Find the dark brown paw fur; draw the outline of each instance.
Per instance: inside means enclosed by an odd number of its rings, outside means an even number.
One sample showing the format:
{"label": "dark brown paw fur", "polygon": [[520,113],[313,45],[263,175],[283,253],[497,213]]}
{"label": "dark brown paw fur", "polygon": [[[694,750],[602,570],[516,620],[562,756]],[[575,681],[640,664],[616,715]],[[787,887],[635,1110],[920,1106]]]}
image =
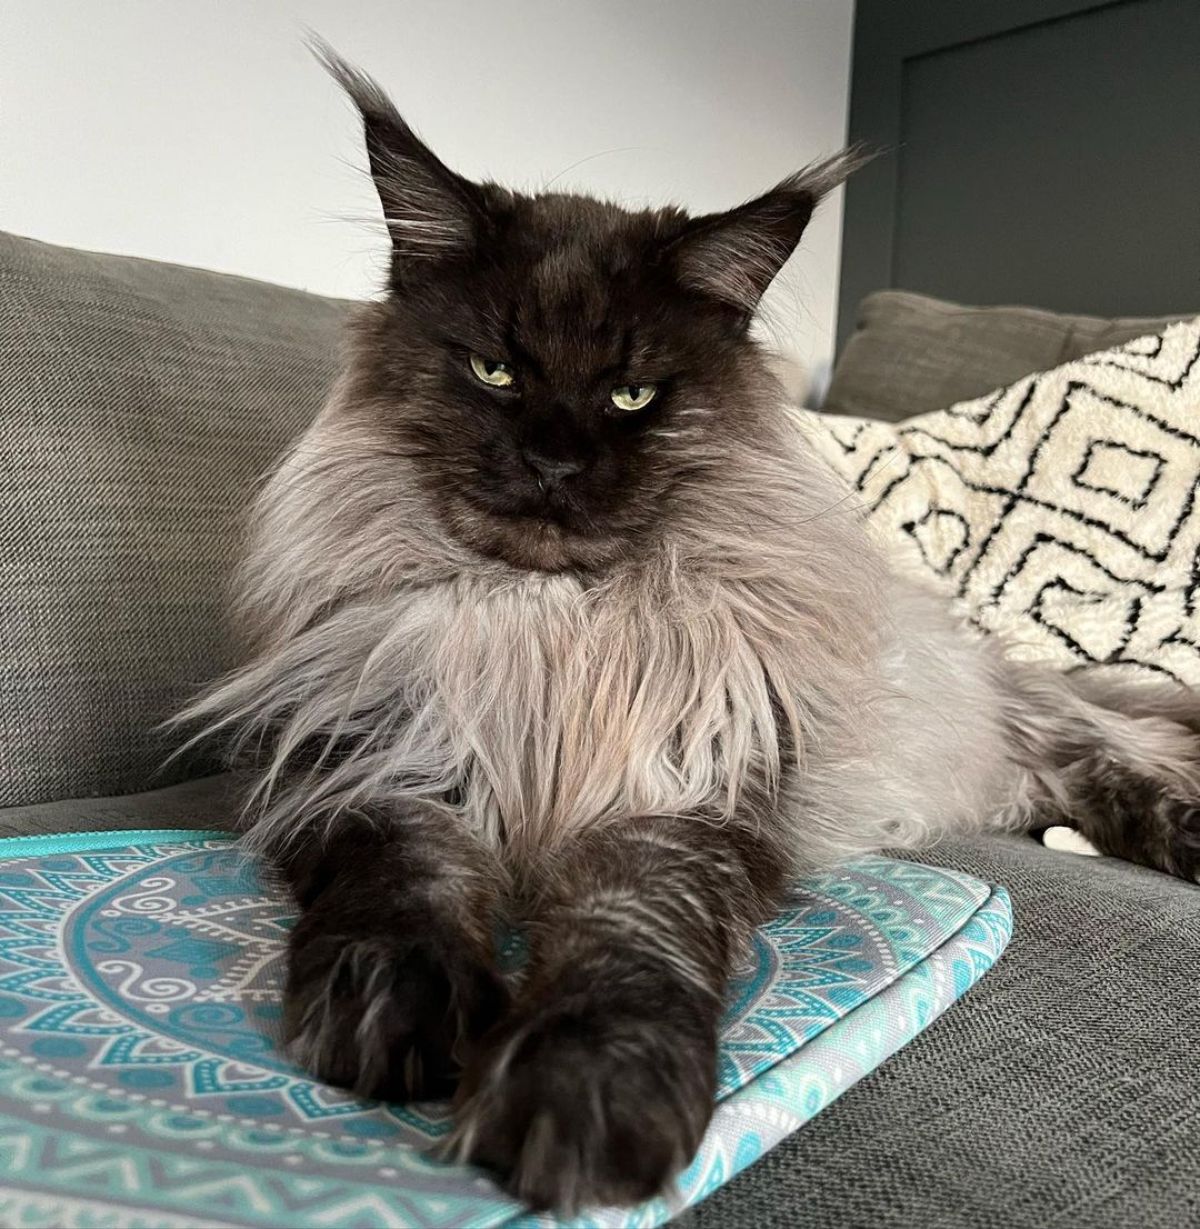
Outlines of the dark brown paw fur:
{"label": "dark brown paw fur", "polygon": [[499,1027],[473,1058],[461,1086],[456,1141],[458,1155],[494,1171],[512,1194],[535,1208],[570,1214],[584,1207],[635,1203],[661,1194],[695,1153],[712,1112],[715,1077],[715,1045],[704,1027],[673,1028],[670,1022],[594,1002],[590,1011],[553,1008],[532,1016],[520,1012]]}
{"label": "dark brown paw fur", "polygon": [[1078,798],[1075,822],[1099,851],[1195,882],[1200,881],[1200,802],[1174,783],[1168,784],[1137,773],[1106,756],[1094,756],[1080,769],[1074,792]]}
{"label": "dark brown paw fur", "polygon": [[302,919],[291,937],[284,1017],[285,1036],[291,1056],[321,1081],[353,1090],[361,1095],[399,1101],[438,1099],[451,1096],[460,1070],[462,1046],[496,1020],[504,1009],[507,995],[496,974],[461,951],[447,956],[425,938],[392,938],[325,933]]}

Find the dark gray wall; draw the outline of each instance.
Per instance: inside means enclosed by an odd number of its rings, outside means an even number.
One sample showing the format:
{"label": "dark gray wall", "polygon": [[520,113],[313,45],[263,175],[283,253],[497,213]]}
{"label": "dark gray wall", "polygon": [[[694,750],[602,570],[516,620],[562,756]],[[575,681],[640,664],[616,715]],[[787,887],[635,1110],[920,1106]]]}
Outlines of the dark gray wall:
{"label": "dark gray wall", "polygon": [[858,0],[849,124],[851,138],[886,147],[886,153],[851,182],[847,192],[838,338],[850,331],[858,301],[871,290],[894,286],[973,304],[1019,303],[1104,316],[1200,312],[1200,0],[972,0]]}

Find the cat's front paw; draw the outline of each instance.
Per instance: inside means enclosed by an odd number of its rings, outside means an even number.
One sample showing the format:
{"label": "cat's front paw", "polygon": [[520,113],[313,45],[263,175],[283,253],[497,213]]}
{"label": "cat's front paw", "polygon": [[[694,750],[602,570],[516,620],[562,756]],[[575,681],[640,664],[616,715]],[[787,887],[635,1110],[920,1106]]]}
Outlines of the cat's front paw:
{"label": "cat's front paw", "polygon": [[554,1010],[523,1018],[520,1012],[499,1027],[473,1057],[461,1085],[454,1147],[458,1156],[495,1171],[512,1194],[534,1208],[572,1214],[582,1208],[636,1203],[660,1195],[695,1154],[712,1113],[715,1084],[715,1036],[702,1027],[679,1029],[648,1017],[597,1003],[591,1012]]}
{"label": "cat's front paw", "polygon": [[437,1099],[451,1095],[461,1066],[461,1048],[498,1018],[506,1005],[506,993],[498,977],[487,967],[462,954],[446,960],[427,939],[322,933],[317,927],[307,927],[302,919],[289,943],[288,981],[284,999],[284,1032],[290,1057],[323,1082],[348,1088],[361,1095],[401,1101]]}

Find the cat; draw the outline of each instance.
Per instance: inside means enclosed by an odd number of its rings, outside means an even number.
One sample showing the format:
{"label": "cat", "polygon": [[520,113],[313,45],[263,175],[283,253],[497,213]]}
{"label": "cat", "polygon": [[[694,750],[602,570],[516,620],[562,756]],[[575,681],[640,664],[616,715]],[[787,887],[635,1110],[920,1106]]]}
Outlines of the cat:
{"label": "cat", "polygon": [[[761,296],[797,244],[818,202],[862,160],[853,150],[811,165],[746,205],[694,218],[678,208],[631,211],[581,195],[523,195],[455,174],[424,145],[372,79],[327,52],[327,64],[357,106],[392,249],[386,293],[352,323],[344,371],[320,415],[283,461],[255,506],[237,613],[255,643],[249,660],[186,714],[228,734],[233,758],[250,769],[246,841],[281,872],[300,908],[289,946],[284,1023],[293,1054],[319,1079],[396,1100],[455,1095],[455,1154],[493,1169],[520,1200],[559,1211],[640,1201],[661,1192],[697,1149],[713,1109],[717,1032],[727,980],[754,927],[777,911],[794,876],[880,847],[919,847],[942,834],[1070,819],[1101,849],[1192,879],[1200,866],[1200,712],[1188,693],[1125,692],[1006,660],[1000,645],[967,633],[938,598],[895,576],[841,483],[816,457],[749,329]],[[515,989],[497,970],[497,928],[523,925],[529,962]]]}

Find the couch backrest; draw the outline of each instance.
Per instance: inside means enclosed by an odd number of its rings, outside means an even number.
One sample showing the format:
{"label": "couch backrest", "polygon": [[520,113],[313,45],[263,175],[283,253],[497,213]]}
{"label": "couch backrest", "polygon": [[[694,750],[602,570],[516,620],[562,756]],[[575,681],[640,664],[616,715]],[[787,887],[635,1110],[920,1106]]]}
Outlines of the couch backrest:
{"label": "couch backrest", "polygon": [[856,327],[839,356],[822,409],[826,412],[896,421],[981,396],[1030,374],[1160,331],[1182,316],[1107,319],[1065,315],[1027,307],[970,307],[902,291],[887,290],[869,294],[859,306]]}
{"label": "couch backrest", "polygon": [[137,259],[79,252],[0,233],[0,806],[140,790],[213,769],[203,754],[158,771],[174,740],[155,728],[199,686],[234,663],[235,641],[224,615],[228,579],[237,553],[244,507],[275,457],[314,415],[334,374],[339,330],[348,304],[247,280]]}

